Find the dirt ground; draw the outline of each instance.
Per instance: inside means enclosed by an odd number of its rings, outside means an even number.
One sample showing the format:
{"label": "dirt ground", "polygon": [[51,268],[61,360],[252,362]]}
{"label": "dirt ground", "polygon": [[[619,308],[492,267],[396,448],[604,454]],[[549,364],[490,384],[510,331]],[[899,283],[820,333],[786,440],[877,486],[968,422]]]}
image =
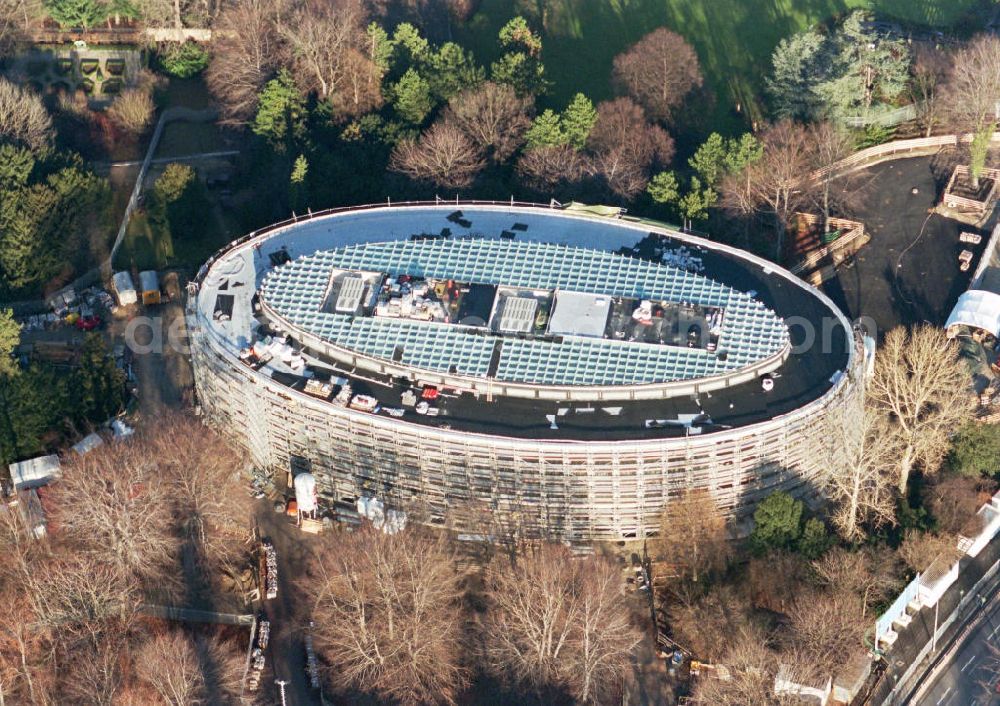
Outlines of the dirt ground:
{"label": "dirt ground", "polygon": [[[163,278],[164,302],[157,306],[131,308],[126,316],[114,320],[108,329],[116,342],[125,342],[132,352],[132,365],[136,380],[139,415],[145,419],[154,419],[168,410],[188,406],[193,398],[193,374],[186,348],[187,343],[182,294],[177,273],[164,273]],[[129,334],[133,334],[133,346],[129,341]],[[179,332],[176,336],[170,332]]]}
{"label": "dirt ground", "polygon": [[[862,187],[869,196],[855,217],[864,223],[872,239],[858,253],[840,266],[836,277],[824,283],[823,289],[851,319],[866,316],[874,320],[880,335],[898,325],[910,325],[925,321],[942,326],[958,297],[967,287],[989,234],[932,212],[953,168],[956,155],[943,152],[935,156],[897,159],[862,171]],[[984,235],[981,245],[970,248],[976,256],[969,271],[959,271],[958,254],[969,246],[959,243],[959,234],[965,230]]]}

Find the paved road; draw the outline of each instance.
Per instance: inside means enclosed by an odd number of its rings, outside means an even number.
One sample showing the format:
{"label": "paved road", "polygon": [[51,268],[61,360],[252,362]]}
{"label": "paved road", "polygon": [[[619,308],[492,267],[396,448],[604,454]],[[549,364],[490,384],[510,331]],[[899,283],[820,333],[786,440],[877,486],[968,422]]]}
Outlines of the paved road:
{"label": "paved road", "polygon": [[1000,677],[997,666],[997,660],[1000,656],[1000,652],[991,653],[989,645],[1000,649],[1000,593],[982,609],[986,613],[977,627],[955,652],[948,666],[914,706],[997,706],[1000,702],[1000,694],[996,694],[996,685]]}

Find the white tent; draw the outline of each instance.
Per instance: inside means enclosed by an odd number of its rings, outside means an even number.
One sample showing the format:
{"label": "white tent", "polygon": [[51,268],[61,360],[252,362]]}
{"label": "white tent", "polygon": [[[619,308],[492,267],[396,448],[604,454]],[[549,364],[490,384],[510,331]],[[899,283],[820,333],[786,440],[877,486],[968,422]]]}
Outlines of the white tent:
{"label": "white tent", "polygon": [[995,336],[1000,336],[1000,294],[983,290],[971,289],[961,294],[947,321],[946,326],[949,337],[953,337],[958,332],[951,327],[962,325],[987,331]]}
{"label": "white tent", "polygon": [[137,301],[137,295],[131,275],[128,271],[122,271],[113,274],[112,281],[114,290],[117,296],[119,305],[123,306],[136,303]]}
{"label": "white tent", "polygon": [[294,486],[298,510],[302,513],[311,513],[315,511],[317,506],[316,489],[316,483],[315,478],[312,474],[306,473],[300,473],[294,477]]}
{"label": "white tent", "polygon": [[35,488],[43,486],[60,475],[60,462],[58,456],[54,454],[38,457],[17,463],[9,464],[9,470],[10,476],[16,490],[27,488]]}

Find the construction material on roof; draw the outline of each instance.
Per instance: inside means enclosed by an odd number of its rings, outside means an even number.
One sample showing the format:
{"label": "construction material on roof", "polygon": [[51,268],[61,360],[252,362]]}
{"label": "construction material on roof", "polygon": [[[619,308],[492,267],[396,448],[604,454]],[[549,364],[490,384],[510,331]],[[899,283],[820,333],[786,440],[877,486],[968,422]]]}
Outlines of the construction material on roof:
{"label": "construction material on roof", "polygon": [[338,313],[353,313],[360,307],[365,288],[365,280],[359,276],[349,276],[343,280],[336,303],[335,310]]}
{"label": "construction material on roof", "polygon": [[[778,354],[790,344],[787,325],[761,301],[714,279],[707,273],[687,271],[675,265],[589,249],[534,242],[473,238],[361,243],[313,253],[270,272],[260,287],[260,299],[297,329],[366,356],[431,371],[485,378],[492,370],[496,380],[535,384],[570,385],[622,385],[652,383],[723,375]],[[604,301],[653,299],[670,315],[663,321],[671,327],[685,314],[683,330],[649,329],[648,335],[607,338],[600,312],[592,312],[587,328],[556,321],[548,333],[568,336],[563,342],[537,335],[550,316],[541,293],[556,290]],[[464,316],[461,305],[477,286],[490,286],[499,298],[534,296],[539,306],[532,332],[506,341],[494,367],[495,342],[489,336],[469,335],[470,322],[490,319],[489,313]],[[400,294],[376,305],[375,316],[336,314],[329,302],[331,272],[419,272],[421,276],[394,274],[385,280],[400,279]],[[417,292],[432,282],[443,283],[442,295],[427,296],[415,307]],[[486,327],[501,335],[511,336],[501,329],[502,303]],[[461,296],[458,313],[441,304],[451,300],[449,281]],[[697,322],[702,334],[691,347],[687,330]],[[404,303],[403,285],[409,285],[412,301]],[[458,322],[459,326],[426,325]]]}
{"label": "construction material on roof", "polygon": [[15,490],[40,487],[59,477],[61,472],[60,462],[57,455],[51,454],[8,465],[9,471]]}
{"label": "construction material on roof", "polygon": [[137,303],[138,298],[131,275],[128,271],[122,271],[113,274],[112,279],[113,288],[117,298],[119,305],[124,306]]}
{"label": "construction material on roof", "polygon": [[564,210],[573,212],[577,212],[606,217],[618,217],[625,211],[620,207],[601,205],[590,205],[573,201],[563,206]]}

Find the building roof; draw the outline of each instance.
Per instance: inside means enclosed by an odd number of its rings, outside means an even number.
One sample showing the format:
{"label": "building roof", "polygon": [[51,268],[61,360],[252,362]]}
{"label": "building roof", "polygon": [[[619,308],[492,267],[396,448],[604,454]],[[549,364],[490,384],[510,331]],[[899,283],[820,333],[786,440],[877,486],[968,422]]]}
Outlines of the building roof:
{"label": "building roof", "polygon": [[550,333],[601,338],[604,335],[611,309],[611,299],[605,295],[564,291],[558,291],[555,296],[554,309],[550,319],[548,329]]}
{"label": "building roof", "polygon": [[955,325],[963,325],[987,331],[996,336],[1000,336],[1000,294],[985,290],[971,289],[961,294],[946,323],[946,328],[950,328]]}
{"label": "building roof", "polygon": [[35,488],[46,484],[60,475],[60,462],[57,455],[53,454],[39,457],[8,465],[9,473],[15,489]]}
{"label": "building roof", "polygon": [[[757,298],[712,279],[710,272],[690,271],[664,262],[567,245],[477,237],[471,238],[362,243],[314,253],[273,269],[260,287],[261,300],[292,326],[339,346],[376,359],[397,361],[416,369],[513,382],[561,386],[590,385],[608,386],[658,383],[726,375],[779,354],[789,346],[789,331],[783,320]],[[502,337],[498,361],[495,336],[482,334],[463,320],[452,325],[408,319],[338,313],[323,309],[331,277],[347,270],[412,276],[427,279],[555,292],[553,317],[546,336]],[[664,306],[694,305],[724,310],[717,347],[689,346],[683,330],[670,345],[651,345],[634,337],[608,338],[603,336],[612,298],[631,301],[653,300]]]}
{"label": "building roof", "polygon": [[[405,271],[426,277],[450,270],[456,279],[466,276],[469,293],[494,291],[494,308],[503,296],[534,297],[540,303],[535,324],[544,328],[545,307],[557,289],[587,291],[570,277],[589,277],[590,288],[608,283],[605,254],[622,269],[667,266],[705,279],[674,277],[673,282],[702,283],[709,292],[735,291],[746,310],[769,314],[792,346],[773,366],[774,389],[765,392],[756,374],[696,393],[688,383],[676,383],[689,391],[666,397],[619,396],[617,401],[594,402],[508,396],[492,387],[492,394],[446,394],[437,399],[440,415],[416,415],[410,408],[401,421],[493,436],[546,440],[613,441],[659,438],[738,428],[786,415],[820,398],[841,382],[849,366],[855,343],[849,322],[828,298],[775,265],[732,248],[657,226],[563,213],[557,209],[492,206],[441,206],[367,208],[309,219],[248,238],[213,259],[196,277],[197,296],[191,301],[202,328],[217,349],[228,352],[237,366],[239,353],[276,327],[273,318],[258,305],[277,293],[278,272],[296,273],[283,282],[281,331],[310,331],[315,335],[342,330],[322,321],[308,301],[293,321],[287,306],[298,295],[332,311],[327,291],[334,256],[351,247],[350,259],[337,260],[345,270],[365,274]],[[358,368],[349,358],[333,359],[311,340],[301,352],[307,367],[296,371],[275,360],[257,372],[301,394],[309,377],[349,380],[355,392],[373,396],[385,410],[402,408],[400,380],[389,374]],[[355,315],[342,340],[390,358],[397,353],[429,356],[454,342],[455,325]],[[586,386],[623,372],[633,376],[650,375],[638,359],[623,355],[618,361],[594,360],[594,347],[615,350],[608,339],[564,335],[562,346],[572,365],[563,367],[556,360],[534,370],[550,370]],[[550,270],[548,284],[534,278],[545,262],[524,254],[505,265],[511,274],[530,277],[511,286],[475,285],[492,261],[470,257],[471,248],[494,248],[512,238],[527,254],[533,243],[571,262],[576,250],[589,253],[583,260]],[[488,339],[482,327],[467,327],[448,357],[455,369],[468,370],[472,366],[518,366],[531,338],[513,334],[498,337],[507,359],[494,359],[494,346],[479,348],[473,342]],[[405,260],[405,245],[420,243],[469,243],[464,260],[457,256],[441,271],[427,269],[430,258]],[[214,317],[217,297],[224,294],[234,299],[231,317]],[[399,268],[365,266],[388,251],[395,251]],[[473,308],[496,329],[501,309]],[[629,345],[703,355],[704,350],[636,343]],[[550,273],[562,270],[565,281],[552,282]],[[647,291],[639,287],[628,291],[640,299]],[[726,305],[722,327],[735,309]],[[523,287],[520,283],[534,281],[546,287]],[[317,267],[296,267],[308,261]]]}

